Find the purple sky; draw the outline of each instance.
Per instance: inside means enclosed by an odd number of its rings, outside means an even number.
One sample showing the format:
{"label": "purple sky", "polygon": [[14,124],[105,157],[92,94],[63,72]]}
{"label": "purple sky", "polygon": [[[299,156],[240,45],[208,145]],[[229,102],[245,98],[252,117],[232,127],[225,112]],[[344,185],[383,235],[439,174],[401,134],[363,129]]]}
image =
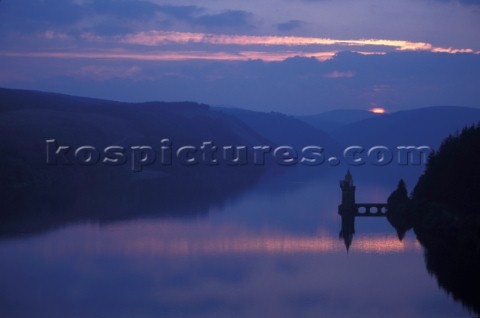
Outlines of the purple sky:
{"label": "purple sky", "polygon": [[[35,89],[129,101],[162,100],[190,100],[219,105],[230,105],[258,110],[305,114],[340,108],[368,109],[374,106],[382,106],[390,110],[445,104],[480,107],[480,1],[429,0],[401,1],[377,0],[263,0],[138,1],[134,0],[2,0],[0,6],[0,86],[6,87]],[[346,51],[357,54],[339,53]]]}

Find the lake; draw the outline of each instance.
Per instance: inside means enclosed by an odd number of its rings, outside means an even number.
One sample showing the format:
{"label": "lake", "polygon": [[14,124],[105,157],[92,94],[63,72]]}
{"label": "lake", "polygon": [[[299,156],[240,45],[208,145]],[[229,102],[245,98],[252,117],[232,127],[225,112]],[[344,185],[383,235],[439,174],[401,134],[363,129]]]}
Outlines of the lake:
{"label": "lake", "polygon": [[[436,279],[427,272],[422,248],[410,230],[401,242],[386,218],[356,218],[356,234],[348,251],[343,240],[339,238],[341,222],[337,209],[341,199],[339,184],[345,173],[344,169],[331,169],[314,177],[311,173],[289,173],[266,176],[250,187],[218,202],[198,203],[198,213],[179,213],[173,204],[157,215],[152,205],[148,214],[132,210],[129,217],[108,221],[79,221],[31,234],[7,237],[0,241],[0,313],[2,317],[320,317],[469,317],[469,312],[439,288]],[[397,185],[398,177],[373,178],[355,178],[357,202],[384,202]],[[183,195],[179,192],[176,200],[181,201]],[[95,209],[95,202],[88,208]],[[102,213],[115,211],[96,211]]]}

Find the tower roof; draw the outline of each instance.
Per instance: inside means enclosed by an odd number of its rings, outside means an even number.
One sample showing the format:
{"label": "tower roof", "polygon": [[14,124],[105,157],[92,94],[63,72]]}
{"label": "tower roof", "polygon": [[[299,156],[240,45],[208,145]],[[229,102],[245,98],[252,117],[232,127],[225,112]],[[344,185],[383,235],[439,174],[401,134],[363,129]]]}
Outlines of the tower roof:
{"label": "tower roof", "polygon": [[353,178],[351,173],[349,169],[348,169],[343,182],[348,185],[353,186]]}
{"label": "tower roof", "polygon": [[346,174],[345,179],[346,180],[350,181],[353,180],[350,170],[348,169]]}

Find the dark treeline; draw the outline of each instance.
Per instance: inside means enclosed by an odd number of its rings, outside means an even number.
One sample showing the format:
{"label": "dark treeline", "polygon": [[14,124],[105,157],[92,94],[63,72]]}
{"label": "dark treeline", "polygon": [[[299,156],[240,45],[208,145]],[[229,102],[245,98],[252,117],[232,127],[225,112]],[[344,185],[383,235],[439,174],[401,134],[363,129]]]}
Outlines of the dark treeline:
{"label": "dark treeline", "polygon": [[398,189],[392,193],[388,201],[389,206],[388,219],[399,233],[400,239],[409,228],[413,228],[418,239],[425,249],[425,258],[428,271],[436,276],[440,286],[471,310],[480,314],[480,294],[478,290],[480,283],[480,147],[480,124],[465,128],[460,132],[445,139],[438,151],[430,155],[427,166],[424,173],[420,178],[409,199],[404,183],[400,181]]}

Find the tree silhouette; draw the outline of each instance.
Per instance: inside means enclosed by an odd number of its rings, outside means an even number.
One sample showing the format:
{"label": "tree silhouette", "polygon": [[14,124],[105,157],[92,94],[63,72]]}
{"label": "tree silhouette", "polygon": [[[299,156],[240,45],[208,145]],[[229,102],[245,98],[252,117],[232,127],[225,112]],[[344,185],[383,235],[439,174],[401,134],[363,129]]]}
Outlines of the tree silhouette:
{"label": "tree silhouette", "polygon": [[387,218],[391,225],[396,229],[399,240],[402,240],[405,234],[412,226],[409,214],[410,201],[406,187],[405,183],[402,178],[398,184],[397,189],[391,194],[387,200]]}
{"label": "tree silhouette", "polygon": [[[442,143],[438,152],[430,155],[425,172],[420,178],[414,190],[407,215],[403,220],[411,220],[418,239],[425,249],[425,256],[429,272],[435,275],[440,286],[475,313],[480,314],[480,294],[478,290],[480,282],[480,205],[480,125],[474,125],[465,128],[459,133],[447,137]],[[400,187],[392,195],[392,220],[400,222],[394,217],[400,208],[402,199],[404,195]]]}

